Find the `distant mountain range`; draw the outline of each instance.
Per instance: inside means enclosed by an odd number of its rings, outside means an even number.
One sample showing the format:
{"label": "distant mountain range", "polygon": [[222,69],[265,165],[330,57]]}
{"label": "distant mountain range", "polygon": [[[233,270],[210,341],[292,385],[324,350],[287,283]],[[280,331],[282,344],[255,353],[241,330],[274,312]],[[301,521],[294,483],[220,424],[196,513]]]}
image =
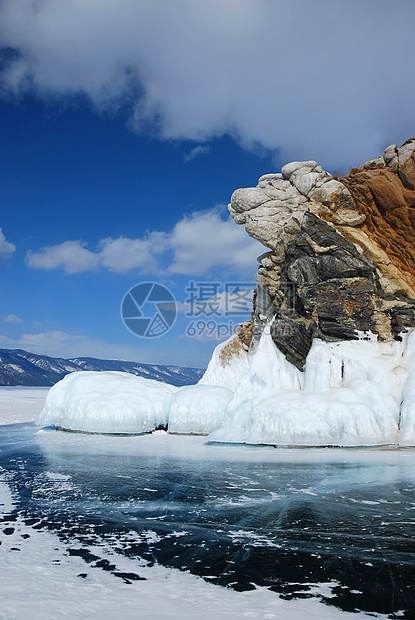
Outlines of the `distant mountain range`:
{"label": "distant mountain range", "polygon": [[146,378],[153,379],[178,386],[194,384],[203,376],[204,370],[195,368],[155,364],[143,364],[134,362],[115,360],[104,360],[86,357],[69,359],[55,358],[43,355],[39,355],[22,350],[0,349],[0,386],[51,386],[68,374],[77,371],[119,371],[128,372]]}

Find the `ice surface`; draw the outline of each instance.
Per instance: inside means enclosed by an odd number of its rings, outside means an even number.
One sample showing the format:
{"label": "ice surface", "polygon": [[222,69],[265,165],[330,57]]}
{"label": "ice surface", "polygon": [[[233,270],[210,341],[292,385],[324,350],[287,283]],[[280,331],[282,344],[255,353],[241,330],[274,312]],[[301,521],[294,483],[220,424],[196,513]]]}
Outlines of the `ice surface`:
{"label": "ice surface", "polygon": [[37,418],[45,403],[46,397],[48,392],[48,388],[40,387],[2,386],[0,389],[0,425],[12,424],[16,423],[33,421]]}
{"label": "ice surface", "polygon": [[[86,563],[80,556],[68,554],[68,542],[64,543],[53,533],[26,525],[19,515],[13,519],[13,534],[7,535],[0,529],[2,576],[0,581],[1,619],[47,618],[52,619],[64,618],[112,620],[119,617],[128,620],[147,618],[158,620],[211,620],[238,620],[242,618],[274,618],[291,617],[301,620],[316,618],[324,620],[362,620],[368,616],[363,613],[348,613],[324,604],[317,599],[321,595],[330,596],[333,583],[316,585],[311,589],[316,596],[312,599],[286,600],[263,586],[249,591],[241,592],[211,584],[192,574],[156,564],[148,566],[138,558],[121,555],[103,542],[98,546],[82,544],[82,549],[100,558],[102,563],[116,564],[117,570],[126,574],[138,574],[146,580],[126,583],[108,571]],[[0,481],[0,500],[9,496],[7,485]],[[0,505],[0,518],[7,512],[9,505]],[[78,548],[77,540],[72,542]]]}
{"label": "ice surface", "polygon": [[360,333],[361,340],[329,343],[314,339],[303,373],[289,363],[273,342],[268,324],[256,346],[248,353],[230,339],[216,348],[205,374],[197,385],[178,389],[166,384],[116,372],[95,373],[89,372],[71,374],[51,389],[44,409],[36,423],[92,432],[125,433],[147,432],[168,423],[170,433],[209,434],[209,440],[217,442],[235,442],[280,445],[325,445],[352,446],[393,444],[398,445],[415,445],[415,330],[404,335],[401,341],[379,342]]}
{"label": "ice surface", "polygon": [[139,433],[152,431],[160,425],[167,425],[171,397],[179,388],[163,383],[122,372],[110,371],[100,372],[84,371],[70,374],[53,386],[48,393],[45,406],[35,423],[42,425],[52,425],[71,430],[105,433]]}

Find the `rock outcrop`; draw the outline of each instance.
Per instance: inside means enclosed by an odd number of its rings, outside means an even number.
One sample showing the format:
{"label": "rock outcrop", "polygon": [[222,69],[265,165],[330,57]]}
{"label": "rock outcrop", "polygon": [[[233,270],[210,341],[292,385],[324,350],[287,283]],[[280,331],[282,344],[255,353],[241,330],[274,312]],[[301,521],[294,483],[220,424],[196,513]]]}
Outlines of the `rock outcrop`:
{"label": "rock outcrop", "polygon": [[313,339],[319,338],[325,341],[352,340],[371,332],[381,340],[399,339],[402,332],[415,325],[415,139],[410,139],[399,148],[395,145],[389,146],[382,156],[350,171],[345,177],[337,178],[326,172],[314,161],[293,162],[283,166],[281,173],[263,175],[255,188],[238,189],[233,193],[229,210],[236,223],[245,225],[247,233],[270,249],[260,257],[252,320],[242,326],[239,337],[246,346],[259,337],[270,318],[276,316],[272,325],[272,337],[276,345],[297,368],[302,369]]}

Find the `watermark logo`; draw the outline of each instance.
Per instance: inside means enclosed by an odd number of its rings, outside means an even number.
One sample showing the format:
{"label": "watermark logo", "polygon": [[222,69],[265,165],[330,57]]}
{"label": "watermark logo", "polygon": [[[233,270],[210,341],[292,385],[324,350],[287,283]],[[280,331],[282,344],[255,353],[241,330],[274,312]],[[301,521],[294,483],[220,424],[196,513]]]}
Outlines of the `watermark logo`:
{"label": "watermark logo", "polygon": [[207,317],[218,316],[235,316],[252,312],[252,295],[255,284],[251,283],[231,282],[200,282],[190,281],[185,290],[188,296],[185,301],[187,305],[186,317],[197,317],[202,315]]}
{"label": "watermark logo", "polygon": [[150,282],[144,282],[136,285],[129,290],[124,297],[121,306],[121,316],[124,324],[130,332],[139,337],[146,338],[157,338],[167,333],[171,328],[176,320],[177,312],[177,306],[175,298],[168,288],[158,283]]}
{"label": "watermark logo", "polygon": [[252,312],[252,297],[256,284],[252,282],[228,282],[197,281],[191,280],[184,289],[185,295],[184,302],[178,302],[168,288],[158,283],[152,282],[145,282],[136,285],[129,290],[124,297],[121,305],[121,316],[124,324],[130,332],[139,337],[146,338],[156,338],[165,334],[172,328],[179,312],[187,319],[187,325],[183,325],[183,332],[187,337],[203,340],[222,340],[234,334],[241,322],[247,320]]}
{"label": "watermark logo", "polygon": [[[187,296],[185,303],[186,311],[185,316],[190,319],[185,332],[187,337],[206,340],[211,339],[220,340],[231,337],[236,331],[241,320],[248,318],[252,311],[252,297],[255,283],[249,282],[198,282],[191,280],[185,290]],[[230,317],[240,317],[240,320],[232,321]]]}

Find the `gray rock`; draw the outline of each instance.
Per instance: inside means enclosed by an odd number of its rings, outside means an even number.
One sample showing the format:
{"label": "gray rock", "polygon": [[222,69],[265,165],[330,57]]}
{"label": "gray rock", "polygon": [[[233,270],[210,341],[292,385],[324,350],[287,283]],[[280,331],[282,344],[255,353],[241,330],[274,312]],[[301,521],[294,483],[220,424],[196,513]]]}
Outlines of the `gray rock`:
{"label": "gray rock", "polygon": [[326,279],[330,280],[338,278],[342,278],[371,277],[371,270],[365,262],[357,258],[349,256],[345,253],[339,257],[332,255],[325,255],[317,257],[313,256],[304,256],[297,259],[287,268],[287,277],[295,284],[302,287],[316,284]]}
{"label": "gray rock", "polygon": [[398,150],[398,173],[405,187],[411,189],[415,189],[415,139],[410,139],[401,146]]}
{"label": "gray rock", "polygon": [[283,247],[279,246],[275,251],[270,254],[271,259],[274,263],[278,265],[284,262],[285,258],[285,252]]}
{"label": "gray rock", "polygon": [[231,201],[231,207],[233,211],[239,213],[253,209],[261,205],[270,200],[270,198],[264,193],[262,189],[256,188],[246,188],[242,189],[238,189],[232,194]]}
{"label": "gray rock", "polygon": [[270,173],[261,176],[258,181],[258,185],[259,185],[263,182],[284,180],[284,175],[281,173]]}
{"label": "gray rock", "polygon": [[262,191],[269,197],[276,200],[285,201],[295,202],[298,204],[303,204],[307,199],[302,195],[300,193],[295,186],[291,185],[290,181],[284,181],[286,185],[280,184],[280,187],[275,187],[275,185],[269,185],[265,188],[262,188]]}
{"label": "gray rock", "polygon": [[321,172],[311,171],[307,168],[301,168],[297,170],[291,175],[290,180],[299,192],[303,195],[308,196],[311,190],[317,185],[321,186],[322,183],[327,180],[332,178],[332,176],[325,172]]}
{"label": "gray rock", "polygon": [[267,322],[271,320],[275,312],[272,300],[266,287],[258,285],[255,303],[255,316],[253,326],[253,332],[254,340],[259,340],[262,334],[264,328]]}
{"label": "gray rock", "polygon": [[291,162],[282,167],[281,171],[284,176],[289,179],[294,172],[303,168],[311,172],[315,170],[318,166],[317,162],[312,160],[307,161],[301,161]]}
{"label": "gray rock", "polygon": [[378,167],[385,167],[385,161],[383,157],[384,156],[382,156],[375,159],[367,161],[363,166],[364,169],[372,169]]}
{"label": "gray rock", "polygon": [[397,157],[397,146],[396,144],[392,144],[385,149],[383,158],[384,158],[385,163],[388,164],[394,159]]}
{"label": "gray rock", "polygon": [[270,257],[269,258],[269,254],[266,254],[262,259],[261,261],[260,261],[263,267],[267,269],[270,269],[274,267],[274,263]]}
{"label": "gray rock", "polygon": [[228,208],[228,209],[232,217],[236,224],[241,225],[241,224],[245,224],[247,220],[247,216],[246,212],[238,213],[233,210],[230,204],[229,203]]}
{"label": "gray rock", "polygon": [[411,157],[415,150],[415,138],[414,138],[405,142],[397,151],[398,155],[399,166],[401,166]]}

